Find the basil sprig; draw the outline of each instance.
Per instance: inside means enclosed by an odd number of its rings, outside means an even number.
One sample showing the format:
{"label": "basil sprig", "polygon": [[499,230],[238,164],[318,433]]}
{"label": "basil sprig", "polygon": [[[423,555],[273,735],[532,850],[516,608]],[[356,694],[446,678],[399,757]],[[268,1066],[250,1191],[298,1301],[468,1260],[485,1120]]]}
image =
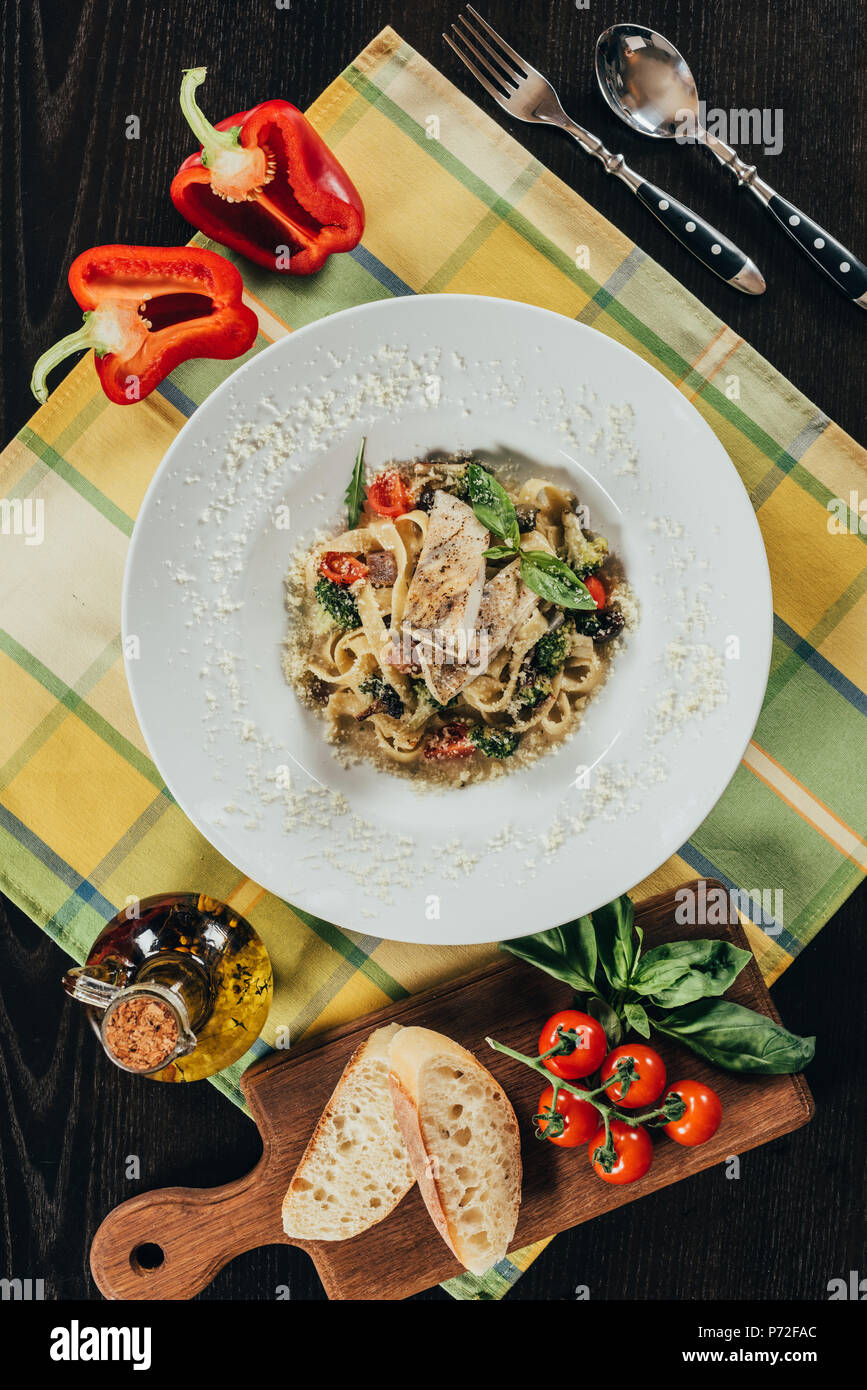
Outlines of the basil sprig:
{"label": "basil sprig", "polygon": [[664,1035],[683,1043],[705,1059],[728,1070],[747,1073],[781,1074],[799,1071],[814,1058],[815,1037],[804,1038],[789,1032],[770,1018],[729,1000],[717,998],[704,998],[656,1016],[654,1026]]}
{"label": "basil sprig", "polygon": [[502,543],[487,550],[484,557],[496,560],[516,557],[520,559],[521,577],[526,586],[541,597],[564,608],[587,610],[596,609],[596,604],[587,589],[568,564],[548,551],[520,549],[520,533],[516,509],[502,485],[485,469],[477,464],[470,464],[467,471],[469,498],[477,517]]}
{"label": "basil sprig", "polygon": [[569,985],[575,992],[596,995],[597,951],[596,935],[589,915],[562,926],[502,944],[501,948],[537,967]]}
{"label": "basil sprig", "polygon": [[366,438],[362,437],[357,452],[352,474],[344,498],[347,509],[348,529],[352,530],[357,527],[361,511],[367,496],[364,480],[364,455]]}
{"label": "basil sprig", "polygon": [[722,940],[706,939],[666,943],[642,953],[643,935],[635,923],[633,902],[626,895],[559,928],[501,944],[501,948],[563,981],[585,999],[584,1008],[603,1025],[610,1045],[615,1047],[630,1029],[646,1039],[653,1029],[680,1042],[711,1063],[736,1073],[777,1074],[800,1071],[814,1056],[815,1039],[796,1036],[765,1015],[721,997],[751,959],[751,953]]}
{"label": "basil sprig", "polygon": [[634,907],[630,898],[624,896],[598,909],[592,921],[596,934],[598,956],[608,982],[617,991],[627,990],[641,949],[642,933],[634,925]]}
{"label": "basil sprig", "polygon": [[642,993],[651,996],[655,1004],[668,1008],[682,1006],[703,997],[723,994],[735,980],[749,957],[748,953],[726,941],[712,940],[697,940],[663,944],[648,951],[642,958],[632,978],[632,986]]}
{"label": "basil sprig", "polygon": [[479,465],[469,464],[467,476],[469,496],[474,512],[483,525],[495,535],[508,544],[509,553],[516,551],[521,540],[516,510],[506,491],[493,475]]}
{"label": "basil sprig", "polygon": [[584,610],[597,608],[596,603],[583,583],[566,563],[550,552],[521,550],[520,554],[522,579],[525,585],[543,598],[564,608]]}

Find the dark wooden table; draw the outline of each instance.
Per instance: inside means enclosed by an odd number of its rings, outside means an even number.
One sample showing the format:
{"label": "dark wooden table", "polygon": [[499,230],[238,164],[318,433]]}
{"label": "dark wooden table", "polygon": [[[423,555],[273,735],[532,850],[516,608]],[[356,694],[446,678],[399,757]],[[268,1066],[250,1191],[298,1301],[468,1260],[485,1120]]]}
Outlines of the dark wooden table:
{"label": "dark wooden table", "polygon": [[[7,438],[28,419],[30,365],[46,345],[81,322],[64,280],[75,253],[100,241],[183,242],[190,233],[166,196],[178,160],[192,149],[175,101],[181,67],[211,66],[210,112],[231,112],[273,94],[305,106],[386,22],[470,92],[472,85],[439,36],[459,7],[455,0],[289,0],[284,9],[269,0],[166,0],[151,6],[124,0],[4,0],[3,20],[0,236],[2,240],[2,437]],[[657,0],[593,0],[585,10],[567,0],[484,0],[483,13],[552,76],[568,107],[648,176],[701,209],[764,267],[770,290],[757,301],[730,292],[670,239],[621,187],[551,133],[505,121],[530,149],[695,292],[846,430],[864,438],[864,313],[847,304],[704,154],[635,138],[604,109],[591,75],[596,32],[621,19],[653,24],[685,49],[708,105],[782,110],[784,147],[774,158],[746,150],[770,180],[864,257],[867,163],[862,98],[867,32],[861,0]],[[809,1128],[745,1157],[738,1182],[711,1171],[560,1238],[517,1285],[511,1299],[569,1299],[585,1284],[593,1299],[823,1299],[829,1280],[863,1267],[864,1086],[867,1016],[864,1009],[864,891],[845,905],[777,985],[773,996],[790,1028],[819,1034],[818,1056],[808,1075],[818,1106]],[[67,958],[21,914],[7,905],[0,934],[0,1033],[3,1043],[3,1248],[0,1276],[45,1278],[48,1298],[97,1297],[86,1260],[91,1234],[112,1205],[152,1185],[220,1183],[247,1170],[258,1154],[254,1127],[209,1085],[178,1088],[137,1083],[108,1064],[78,1010],[66,1005],[58,984]],[[236,1260],[203,1297],[271,1300],[288,1283],[293,1299],[322,1297],[311,1266],[300,1253],[274,1246]],[[141,140],[126,140],[126,116],[141,119]],[[126,1179],[127,1156],[140,1157],[141,1178]]]}

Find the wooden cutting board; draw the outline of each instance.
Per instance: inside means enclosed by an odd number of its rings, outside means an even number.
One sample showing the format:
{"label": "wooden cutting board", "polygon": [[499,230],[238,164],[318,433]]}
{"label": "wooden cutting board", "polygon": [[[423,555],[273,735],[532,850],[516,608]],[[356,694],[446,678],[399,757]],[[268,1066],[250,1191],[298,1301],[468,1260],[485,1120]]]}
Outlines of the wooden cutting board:
{"label": "wooden cutting board", "polygon": [[[241,1179],[214,1189],[169,1188],[141,1194],[116,1207],[100,1225],[91,1247],[91,1267],[97,1285],[107,1298],[180,1300],[194,1296],[236,1255],[265,1243],[295,1243],[309,1253],[330,1299],[399,1300],[462,1272],[432,1224],[416,1187],[379,1225],[345,1242],[289,1242],[281,1227],[281,1199],[350,1053],[373,1028],[388,1022],[423,1025],[444,1032],[475,1052],[502,1084],[513,1103],[522,1130],[523,1200],[513,1250],[527,1246],[794,1130],[810,1120],[814,1105],[803,1076],[741,1077],[714,1069],[690,1052],[654,1035],[671,1083],[690,1077],[707,1080],[722,1098],[723,1121],[714,1139],[696,1149],[678,1146],[656,1131],[654,1163],[645,1178],[624,1188],[605,1184],[593,1174],[584,1148],[567,1150],[534,1139],[532,1120],[543,1085],[536,1073],[487,1047],[486,1034],[529,1054],[535,1050],[541,1025],[555,1009],[570,1005],[570,989],[526,964],[505,956],[502,961],[318,1036],[287,1053],[277,1051],[246,1071],[241,1086],[262,1136],[264,1153],[255,1168]],[[647,948],[664,940],[722,936],[748,949],[741,926],[691,927],[674,924],[674,892],[648,900],[636,910]],[[728,997],[778,1019],[754,959],[740,975]]]}

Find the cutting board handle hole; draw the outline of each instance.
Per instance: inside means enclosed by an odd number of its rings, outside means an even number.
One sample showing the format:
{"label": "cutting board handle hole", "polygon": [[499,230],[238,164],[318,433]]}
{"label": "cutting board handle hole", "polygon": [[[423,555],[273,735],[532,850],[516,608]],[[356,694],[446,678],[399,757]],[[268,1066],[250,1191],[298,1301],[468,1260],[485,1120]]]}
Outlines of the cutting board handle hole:
{"label": "cutting board handle hole", "polygon": [[135,1272],[147,1272],[159,1268],[165,1262],[165,1253],[159,1245],[154,1243],[142,1243],[131,1252],[130,1262]]}

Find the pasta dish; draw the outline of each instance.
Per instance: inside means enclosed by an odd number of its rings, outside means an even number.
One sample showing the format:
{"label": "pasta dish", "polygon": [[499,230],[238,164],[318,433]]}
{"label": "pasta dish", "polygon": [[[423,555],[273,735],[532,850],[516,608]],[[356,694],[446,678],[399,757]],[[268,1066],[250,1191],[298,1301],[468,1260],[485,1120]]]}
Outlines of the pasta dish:
{"label": "pasta dish", "polygon": [[436,460],[392,467],[365,484],[363,440],[347,493],[348,528],[295,556],[287,577],[287,604],[291,617],[283,664],[287,679],[327,722],[329,737],[350,757],[367,756],[388,769],[431,781],[460,784],[503,771],[546,752],[577,727],[590,696],[599,688],[636,610],[619,563],[572,492],[541,477],[507,483],[472,460]]}

